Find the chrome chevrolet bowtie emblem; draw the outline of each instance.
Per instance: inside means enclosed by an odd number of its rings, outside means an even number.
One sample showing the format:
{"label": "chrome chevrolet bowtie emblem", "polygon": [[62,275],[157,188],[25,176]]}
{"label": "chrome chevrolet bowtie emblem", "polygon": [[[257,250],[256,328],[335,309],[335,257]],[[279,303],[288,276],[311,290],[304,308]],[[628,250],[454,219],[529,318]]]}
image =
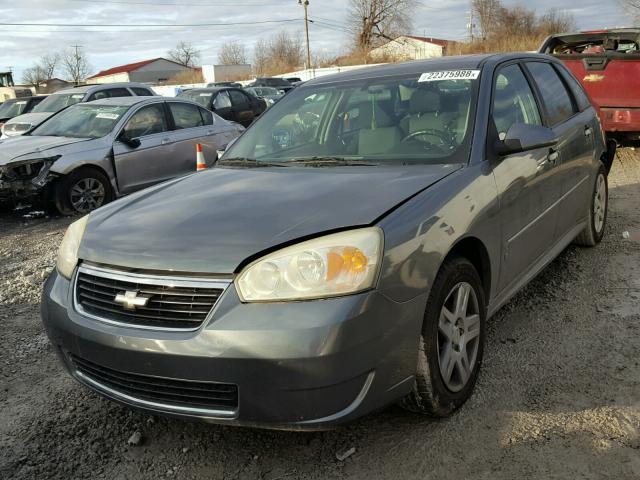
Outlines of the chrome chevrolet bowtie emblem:
{"label": "chrome chevrolet bowtie emblem", "polygon": [[146,306],[149,300],[149,297],[145,297],[139,296],[137,291],[127,291],[123,293],[118,293],[115,298],[115,302],[122,304],[124,308],[130,310],[134,310],[138,307],[142,307]]}

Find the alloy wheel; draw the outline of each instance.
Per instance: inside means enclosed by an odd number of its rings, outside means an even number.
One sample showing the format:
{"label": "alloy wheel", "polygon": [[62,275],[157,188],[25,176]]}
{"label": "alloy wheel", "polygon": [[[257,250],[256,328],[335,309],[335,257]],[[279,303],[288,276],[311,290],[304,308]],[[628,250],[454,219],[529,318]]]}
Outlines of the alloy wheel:
{"label": "alloy wheel", "polygon": [[597,178],[593,204],[594,228],[598,234],[603,230],[607,205],[607,197],[606,182],[603,174],[601,172]]}
{"label": "alloy wheel", "polygon": [[469,283],[461,282],[450,291],[441,309],[438,325],[438,359],[440,372],[443,382],[450,391],[458,392],[464,388],[470,379],[476,363],[480,340],[480,316],[478,299],[474,290]]}
{"label": "alloy wheel", "polygon": [[101,182],[94,178],[82,178],[72,186],[70,190],[69,199],[72,207],[77,211],[81,213],[86,213],[99,207],[104,203],[105,197],[105,189]]}

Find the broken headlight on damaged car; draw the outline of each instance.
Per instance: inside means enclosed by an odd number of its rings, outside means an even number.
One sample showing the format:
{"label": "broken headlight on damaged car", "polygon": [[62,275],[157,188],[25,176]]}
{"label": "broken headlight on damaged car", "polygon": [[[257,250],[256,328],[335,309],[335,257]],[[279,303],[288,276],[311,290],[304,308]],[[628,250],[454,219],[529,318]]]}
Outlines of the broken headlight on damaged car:
{"label": "broken headlight on damaged car", "polygon": [[51,157],[25,160],[11,163],[0,167],[0,187],[4,185],[17,193],[28,193],[32,187],[41,188],[46,184],[52,164],[61,157],[59,155]]}

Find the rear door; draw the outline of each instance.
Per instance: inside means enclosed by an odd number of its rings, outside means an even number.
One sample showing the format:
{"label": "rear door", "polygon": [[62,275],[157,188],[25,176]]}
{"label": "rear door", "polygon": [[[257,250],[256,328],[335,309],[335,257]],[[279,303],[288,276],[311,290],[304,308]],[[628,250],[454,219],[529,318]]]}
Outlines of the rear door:
{"label": "rear door", "polygon": [[173,123],[173,130],[169,133],[172,140],[172,160],[169,166],[172,176],[182,175],[195,171],[196,165],[196,143],[203,144],[203,152],[207,166],[212,166],[216,158],[216,152],[222,145],[222,138],[216,138],[216,128],[213,124],[213,116],[211,112],[192,104],[174,101],[167,102]]}
{"label": "rear door", "polygon": [[[503,260],[501,264],[499,287],[501,291],[512,289],[524,275],[554,244],[558,211],[555,206],[560,195],[560,185],[555,181],[557,153],[548,147],[501,157],[493,161],[493,171],[500,197]],[[495,75],[493,90],[492,120],[495,127],[493,138],[489,137],[491,142],[504,138],[510,127],[515,124],[536,125],[541,126],[544,122],[543,112],[531,86],[520,65],[514,63],[500,68]]]}
{"label": "rear door", "polygon": [[235,121],[247,127],[251,124],[256,115],[253,109],[250,98],[243,92],[239,90],[229,90],[229,94],[231,99],[232,107],[234,113]]}
{"label": "rear door", "polygon": [[121,193],[130,193],[172,177],[167,167],[172,161],[168,122],[163,102],[158,102],[150,105],[145,105],[135,111],[126,122],[118,138],[123,134],[132,139],[137,139],[141,142],[138,147],[133,147],[120,140],[115,141],[113,147],[117,181]]}
{"label": "rear door", "polygon": [[558,147],[559,155],[554,181],[560,182],[561,194],[559,202],[557,235],[559,239],[566,234],[582,220],[587,211],[588,199],[592,186],[590,180],[594,149],[593,136],[596,131],[594,112],[591,108],[581,110],[567,83],[556,68],[548,62],[526,62],[526,67],[536,85],[544,108],[547,126],[553,129],[559,141]]}

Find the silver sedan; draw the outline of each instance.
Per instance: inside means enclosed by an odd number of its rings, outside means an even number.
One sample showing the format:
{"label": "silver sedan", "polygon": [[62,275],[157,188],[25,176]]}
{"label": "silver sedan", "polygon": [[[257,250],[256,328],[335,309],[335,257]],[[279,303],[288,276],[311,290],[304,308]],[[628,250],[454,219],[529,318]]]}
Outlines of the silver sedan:
{"label": "silver sedan", "polygon": [[54,205],[61,213],[88,212],[118,197],[160,182],[196,171],[196,143],[202,144],[206,163],[212,165],[217,158],[217,151],[222,150],[244,130],[240,125],[228,121],[192,102],[158,97],[123,97],[106,99],[74,105],[53,116],[26,135],[0,142],[0,200],[16,200],[36,197]]}

